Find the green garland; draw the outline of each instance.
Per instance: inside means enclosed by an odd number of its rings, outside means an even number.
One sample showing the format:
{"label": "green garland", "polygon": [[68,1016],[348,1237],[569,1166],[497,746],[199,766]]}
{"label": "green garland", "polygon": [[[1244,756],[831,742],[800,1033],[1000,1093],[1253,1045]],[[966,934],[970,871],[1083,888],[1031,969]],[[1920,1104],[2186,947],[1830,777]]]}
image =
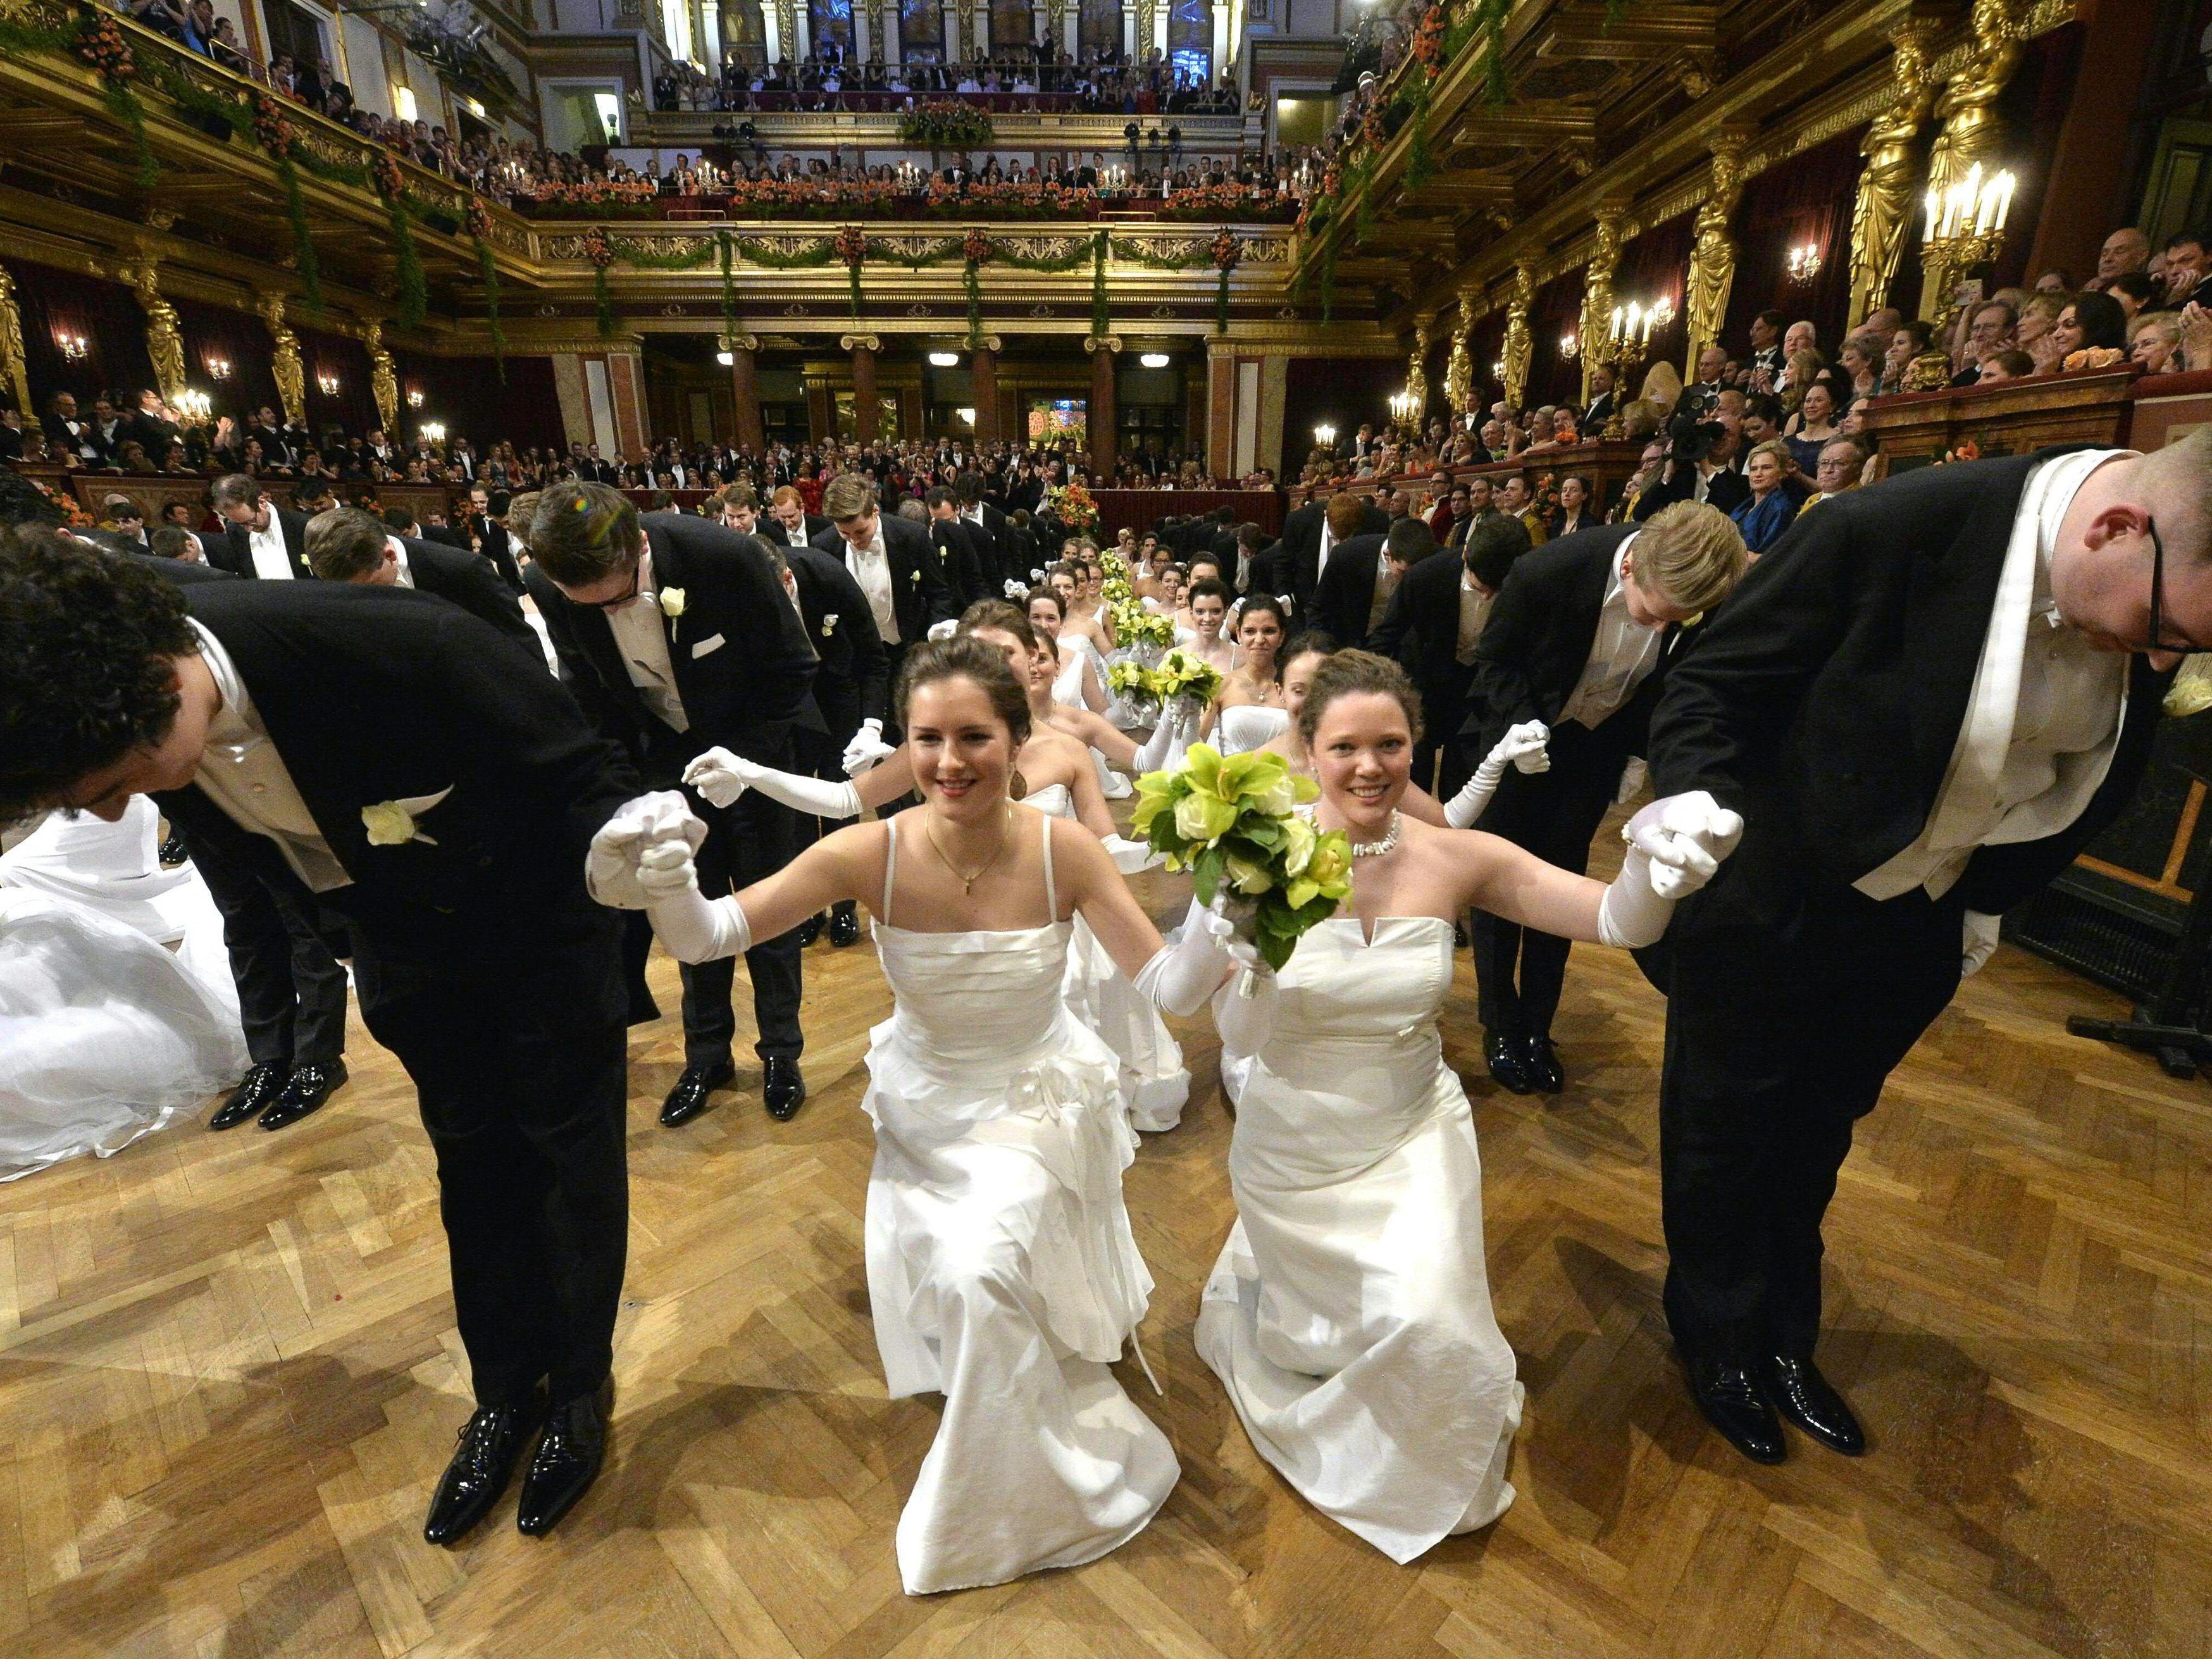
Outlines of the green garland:
{"label": "green garland", "polygon": [[945,239],[930,245],[924,252],[910,254],[897,251],[886,242],[871,237],[866,242],[867,259],[898,264],[914,272],[962,257],[963,240],[959,238]]}
{"label": "green garland", "polygon": [[489,333],[497,375],[502,386],[506,381],[504,356],[506,342],[501,320],[501,292],[495,256],[489,246],[480,239],[472,239],[485,292]]}
{"label": "green garland", "polygon": [[1106,264],[1109,240],[1109,233],[1102,229],[1095,233],[1092,252],[1093,269],[1091,301],[1091,333],[1094,338],[1105,338],[1110,331],[1110,319],[1106,278]]}
{"label": "green garland", "polygon": [[593,287],[597,331],[602,337],[611,337],[615,331],[615,319],[606,266],[595,264],[593,272]]}
{"label": "green garland", "polygon": [[799,252],[788,253],[770,248],[757,239],[732,238],[737,251],[747,262],[769,270],[786,270],[821,268],[831,263],[836,257],[832,240],[822,238]]}
{"label": "green garland", "polygon": [[1335,295],[1335,245],[1333,240],[1324,247],[1322,262],[1321,292],[1322,319],[1325,323],[1333,320]]}
{"label": "green garland", "polygon": [[734,252],[731,235],[725,230],[717,235],[720,280],[720,293],[725,339],[732,343],[730,349],[735,350],[734,341],[738,332],[736,290],[733,276]]}
{"label": "green garland", "polygon": [[625,239],[612,242],[617,257],[635,268],[668,271],[687,271],[699,269],[715,258],[717,250],[714,243],[703,241],[681,252],[659,253],[648,252],[641,244]]}
{"label": "green garland", "polygon": [[412,234],[409,209],[403,198],[386,203],[393,245],[398,301],[394,321],[400,329],[410,330],[420,326],[427,314],[427,279]]}
{"label": "green garland", "polygon": [[127,84],[109,81],[104,89],[104,100],[112,114],[129,130],[133,143],[136,162],[134,182],[142,193],[150,193],[158,182],[162,170],[151,146],[145,124],[143,106]]}
{"label": "green garland", "polygon": [[1515,0],[1475,0],[1473,9],[1473,32],[1482,36],[1486,55],[1484,64],[1484,94],[1486,101],[1495,106],[1507,102],[1510,89],[1505,59],[1505,27]]}
{"label": "green garland", "polygon": [[981,333],[981,290],[979,263],[971,258],[964,261],[963,286],[967,306],[967,339],[969,350],[975,349]]}
{"label": "green garland", "polygon": [[1054,257],[1032,257],[1015,252],[1005,243],[993,237],[990,241],[994,260],[1012,268],[1037,274],[1061,275],[1071,273],[1093,259],[1093,248],[1088,241],[1069,254]]}
{"label": "green garland", "polygon": [[286,213],[293,240],[296,269],[301,283],[303,305],[311,314],[320,315],[324,307],[319,264],[297,170],[289,157],[278,157],[276,167],[285,193]]}

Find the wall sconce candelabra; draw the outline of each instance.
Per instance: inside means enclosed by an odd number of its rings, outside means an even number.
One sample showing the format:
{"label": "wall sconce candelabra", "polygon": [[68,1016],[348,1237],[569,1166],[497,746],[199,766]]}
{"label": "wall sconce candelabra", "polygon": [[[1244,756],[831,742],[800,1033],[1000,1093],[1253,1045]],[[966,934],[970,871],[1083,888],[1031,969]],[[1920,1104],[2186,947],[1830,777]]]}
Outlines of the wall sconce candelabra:
{"label": "wall sconce candelabra", "polygon": [[1581,354],[1581,343],[1578,335],[1574,332],[1569,332],[1562,335],[1559,343],[1559,356],[1561,362],[1571,363],[1578,360]]}
{"label": "wall sconce candelabra", "polygon": [[211,416],[212,404],[210,397],[204,392],[188,389],[179,393],[176,400],[176,406],[187,421],[194,424],[204,424]]}
{"label": "wall sconce candelabra", "polygon": [[1925,308],[1948,308],[1953,287],[1967,271],[1993,261],[2002,247],[2003,233],[2017,179],[2008,169],[1986,173],[1978,161],[1962,177],[1941,191],[1932,184],[1926,193],[1923,262],[1927,276]]}
{"label": "wall sconce candelabra", "polygon": [[218,356],[210,356],[204,360],[204,366],[210,378],[219,382],[229,380],[234,373],[233,364],[228,359]]}
{"label": "wall sconce candelabra", "polygon": [[419,388],[410,388],[406,393],[406,398],[409,406],[412,409],[419,410],[424,406],[426,394]]}
{"label": "wall sconce candelabra", "polygon": [[1612,411],[1601,434],[1604,441],[1618,442],[1626,440],[1624,410],[1628,398],[1628,384],[1647,349],[1652,332],[1673,319],[1672,301],[1662,299],[1647,307],[1638,301],[1612,310],[1600,360],[1614,368],[1615,380]]}
{"label": "wall sconce candelabra", "polygon": [[74,362],[84,358],[88,353],[88,342],[84,336],[58,331],[54,336],[57,347],[64,359]]}
{"label": "wall sconce candelabra", "polygon": [[1393,422],[1397,424],[1409,426],[1416,422],[1421,412],[1421,398],[1408,387],[1388,400]]}
{"label": "wall sconce candelabra", "polygon": [[1802,284],[1809,283],[1817,276],[1823,262],[1818,246],[1808,243],[1789,249],[1786,258],[1786,269],[1790,280],[1794,283]]}
{"label": "wall sconce candelabra", "polygon": [[318,388],[325,397],[335,397],[341,388],[338,375],[327,372],[319,372],[316,378]]}
{"label": "wall sconce candelabra", "polygon": [[422,424],[418,428],[418,436],[426,442],[434,445],[443,443],[447,435],[447,428],[441,422],[429,422]]}
{"label": "wall sconce candelabra", "polygon": [[1337,430],[1333,425],[1323,423],[1316,426],[1312,430],[1312,434],[1316,444],[1322,448],[1333,451],[1337,437]]}

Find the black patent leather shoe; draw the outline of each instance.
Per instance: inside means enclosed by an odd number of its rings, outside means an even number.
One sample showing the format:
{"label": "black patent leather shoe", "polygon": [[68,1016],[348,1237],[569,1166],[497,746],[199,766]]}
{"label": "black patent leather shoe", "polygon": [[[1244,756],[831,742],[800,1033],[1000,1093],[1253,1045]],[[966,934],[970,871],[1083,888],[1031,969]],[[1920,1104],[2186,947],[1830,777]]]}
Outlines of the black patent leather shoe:
{"label": "black patent leather shoe", "polygon": [[769,1115],[776,1121],[785,1122],[795,1116],[806,1098],[806,1088],[796,1057],[770,1056],[763,1059],[763,1100]]}
{"label": "black patent leather shoe", "polygon": [[1524,1046],[1523,1072],[1532,1087],[1541,1093],[1556,1094],[1563,1090],[1565,1079],[1558,1059],[1555,1048],[1548,1036],[1540,1034],[1528,1037]]}
{"label": "black patent leather shoe", "polygon": [[276,1101],[258,1118],[259,1126],[266,1130],[280,1129],[313,1113],[324,1105],[332,1092],[346,1081],[349,1073],[343,1060],[325,1062],[313,1062],[295,1067]]}
{"label": "black patent leather shoe", "polygon": [[1499,1034],[1492,1034],[1486,1042],[1486,1056],[1491,1076],[1501,1085],[1516,1095],[1532,1092],[1534,1086],[1528,1074],[1525,1063],[1526,1044],[1519,1039]]}
{"label": "black patent leather shoe", "polygon": [[229,1129],[260,1115],[281,1095],[292,1072],[286,1062],[272,1061],[253,1066],[210,1118],[208,1127],[216,1132]]}
{"label": "black patent leather shoe", "polygon": [[180,836],[172,833],[161,843],[158,853],[158,860],[162,869],[179,867],[189,860],[189,853]]}
{"label": "black patent leather shoe", "polygon": [[1846,1455],[1860,1455],[1867,1449],[1864,1433],[1851,1409],[1810,1359],[1776,1356],[1762,1359],[1759,1377],[1767,1396],[1779,1413],[1827,1448]]}
{"label": "black patent leather shoe", "polygon": [[664,1101],[659,1120],[662,1127],[674,1128],[684,1125],[706,1111],[712,1091],[727,1086],[734,1079],[734,1066],[727,1060],[711,1067],[688,1067]]}
{"label": "black patent leather shoe", "polygon": [[517,1528],[532,1537],[547,1534],[592,1486],[604,1463],[608,1441],[607,1420],[613,1397],[611,1381],[595,1393],[555,1404],[526,1474],[518,1506]]}
{"label": "black patent leather shoe", "polygon": [[543,1396],[534,1396],[526,1403],[479,1408],[466,1421],[459,1433],[456,1449],[441,1480],[423,1531],[426,1542],[441,1546],[455,1542],[481,1522],[498,1501],[511,1480],[514,1466],[545,1416]]}
{"label": "black patent leather shoe", "polygon": [[1692,1395],[1708,1422],[1745,1456],[1759,1464],[1779,1464],[1787,1455],[1780,1422],[1753,1370],[1745,1364],[1717,1358],[1683,1355],[1682,1363]]}
{"label": "black patent leather shoe", "polygon": [[796,931],[799,945],[803,949],[810,947],[817,941],[824,929],[825,919],[822,913],[818,912],[809,916],[799,925]]}
{"label": "black patent leather shoe", "polygon": [[859,943],[862,936],[855,905],[848,902],[833,907],[828,935],[834,948],[846,948]]}

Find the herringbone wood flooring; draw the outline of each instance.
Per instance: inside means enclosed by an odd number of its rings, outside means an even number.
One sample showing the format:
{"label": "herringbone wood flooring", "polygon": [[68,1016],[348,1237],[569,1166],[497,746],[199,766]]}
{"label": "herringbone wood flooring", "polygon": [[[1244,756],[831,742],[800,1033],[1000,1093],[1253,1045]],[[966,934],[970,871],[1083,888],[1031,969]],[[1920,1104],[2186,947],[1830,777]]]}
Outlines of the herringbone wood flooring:
{"label": "herringbone wood flooring", "polygon": [[[891,1528],[937,1419],[932,1402],[885,1401],[867,1318],[860,1236],[871,1136],[858,1106],[866,1030],[889,1006],[871,951],[808,953],[809,1106],[779,1127],[742,1091],[679,1133],[653,1122],[682,1052],[673,1018],[633,1034],[632,1256],[618,1349],[617,1453],[597,1489],[549,1541],[523,1540],[507,1508],[459,1551],[429,1549],[418,1534],[431,1486],[465,1411],[429,1157],[399,1068],[355,1028],[352,1084],[318,1118],[276,1135],[178,1127],[106,1162],[82,1161],[0,1189],[0,1653],[47,1655],[916,1656],[2202,1656],[2212,1651],[2212,1094],[2062,1033],[2062,1015],[2113,1001],[2008,946],[1910,1059],[1861,1136],[1831,1218],[1832,1329],[1823,1356],[1868,1419],[1875,1449],[1856,1462],[1805,1448],[1777,1469],[1755,1469],[1706,1432],[1671,1372],[1662,1324],[1655,1093],[1662,1005],[1623,957],[1579,949],[1559,1035],[1574,1080],[1555,1103],[1504,1096],[1481,1074],[1466,957],[1446,1045],[1468,1073],[1486,1158],[1490,1259],[1499,1312],[1530,1392],[1512,1473],[1521,1498],[1499,1525],[1400,1569],[1305,1507],[1254,1455],[1189,1337],[1200,1287],[1231,1215],[1221,1163],[1230,1133],[1203,1023],[1185,1031],[1198,1087],[1182,1128],[1148,1141],[1127,1184],[1141,1244],[1160,1284],[1145,1337],[1168,1398],[1123,1376],[1172,1435],[1185,1474],[1152,1528],[1103,1562],[996,1589],[915,1601],[898,1590]],[[656,987],[673,1010],[674,971],[656,960]]]}

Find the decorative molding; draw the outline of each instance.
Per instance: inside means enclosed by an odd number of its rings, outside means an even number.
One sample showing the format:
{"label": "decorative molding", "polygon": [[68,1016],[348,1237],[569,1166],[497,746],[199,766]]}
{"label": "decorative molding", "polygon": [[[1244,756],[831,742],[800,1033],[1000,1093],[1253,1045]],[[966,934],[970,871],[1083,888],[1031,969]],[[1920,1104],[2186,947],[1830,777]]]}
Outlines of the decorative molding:
{"label": "decorative molding", "polygon": [[856,348],[864,349],[872,354],[881,351],[881,341],[878,333],[842,333],[839,338],[840,349],[849,352]]}

